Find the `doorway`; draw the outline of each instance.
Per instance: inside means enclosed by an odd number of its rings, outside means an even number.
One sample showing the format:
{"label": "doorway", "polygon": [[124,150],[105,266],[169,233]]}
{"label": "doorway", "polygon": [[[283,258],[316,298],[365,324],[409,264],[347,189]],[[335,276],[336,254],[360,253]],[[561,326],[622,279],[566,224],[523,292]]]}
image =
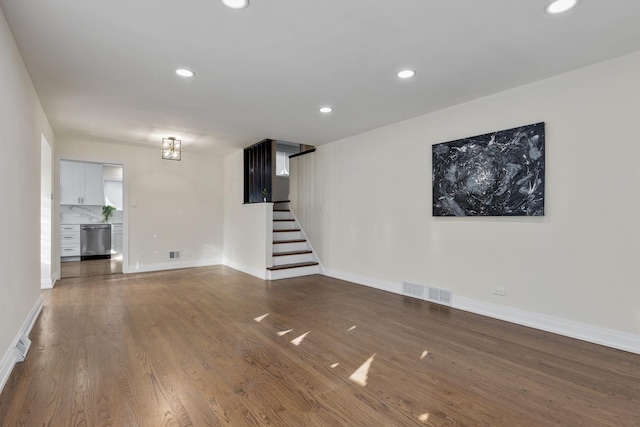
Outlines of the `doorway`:
{"label": "doorway", "polygon": [[[61,239],[60,278],[88,277],[102,275],[123,274],[123,251],[124,193],[124,165],[78,161],[60,160],[60,217]],[[100,254],[92,254],[88,234],[81,230],[98,227],[98,223],[102,229],[108,225],[109,231],[100,234]]]}

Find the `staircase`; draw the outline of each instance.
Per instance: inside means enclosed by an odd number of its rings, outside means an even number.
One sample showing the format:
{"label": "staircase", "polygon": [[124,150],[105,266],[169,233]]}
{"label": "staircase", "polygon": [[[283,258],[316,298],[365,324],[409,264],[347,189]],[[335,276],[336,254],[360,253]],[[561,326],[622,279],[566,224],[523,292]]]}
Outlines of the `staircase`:
{"label": "staircase", "polygon": [[267,280],[275,280],[321,273],[320,272],[320,265],[312,249],[298,223],[289,208],[289,201],[285,202],[274,202],[273,213],[273,266],[267,268]]}

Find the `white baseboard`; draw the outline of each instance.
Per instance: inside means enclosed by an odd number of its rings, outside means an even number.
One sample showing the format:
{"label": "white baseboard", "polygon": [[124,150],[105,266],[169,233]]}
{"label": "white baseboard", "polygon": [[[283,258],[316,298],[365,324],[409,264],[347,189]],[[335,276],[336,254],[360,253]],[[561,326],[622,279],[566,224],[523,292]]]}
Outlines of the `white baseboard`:
{"label": "white baseboard", "polygon": [[312,266],[302,267],[288,269],[278,270],[267,270],[266,276],[266,280],[277,280],[289,278],[299,277],[316,274],[321,274],[321,270],[320,265],[316,265]]}
{"label": "white baseboard", "polygon": [[41,289],[52,289],[53,287],[53,283],[54,283],[52,279],[41,279]]}
{"label": "white baseboard", "polygon": [[389,292],[400,294],[402,293],[402,285],[398,283],[373,278],[331,269],[324,268],[324,275],[338,279],[347,281],[362,285]]}
{"label": "white baseboard", "polygon": [[563,319],[555,317],[507,307],[500,306],[453,295],[453,307],[466,311],[498,319],[573,338],[630,352],[640,354],[640,336]]}
{"label": "white baseboard", "polygon": [[[632,334],[567,320],[560,318],[492,304],[454,295],[452,307],[458,309],[553,333],[633,353],[640,354],[640,335]],[[386,291],[402,295],[402,284],[325,268],[323,273],[327,276]]]}
{"label": "white baseboard", "polygon": [[198,260],[178,260],[164,263],[131,265],[125,266],[123,263],[123,274],[150,272],[199,267],[221,265],[222,261],[219,259],[202,259]]}
{"label": "white baseboard", "polygon": [[43,297],[39,296],[37,300],[11,344],[0,361],[0,391],[1,393],[16,363],[22,360],[22,357],[15,346],[23,335],[28,337],[43,307]]}
{"label": "white baseboard", "polygon": [[267,274],[266,265],[264,269],[259,269],[225,259],[223,263],[224,265],[236,270],[240,271],[263,280],[267,280]]}
{"label": "white baseboard", "polygon": [[41,279],[41,289],[52,289],[55,285],[56,282],[59,278],[57,272],[52,272],[51,278],[49,279]]}

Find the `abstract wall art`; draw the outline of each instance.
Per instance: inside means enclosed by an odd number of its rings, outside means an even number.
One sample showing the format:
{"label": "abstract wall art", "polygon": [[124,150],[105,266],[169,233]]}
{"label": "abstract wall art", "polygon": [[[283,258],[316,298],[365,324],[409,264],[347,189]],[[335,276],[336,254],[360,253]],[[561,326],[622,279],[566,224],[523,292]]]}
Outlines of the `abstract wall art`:
{"label": "abstract wall art", "polygon": [[520,127],[433,145],[432,152],[433,216],[544,216],[545,124],[542,122]]}

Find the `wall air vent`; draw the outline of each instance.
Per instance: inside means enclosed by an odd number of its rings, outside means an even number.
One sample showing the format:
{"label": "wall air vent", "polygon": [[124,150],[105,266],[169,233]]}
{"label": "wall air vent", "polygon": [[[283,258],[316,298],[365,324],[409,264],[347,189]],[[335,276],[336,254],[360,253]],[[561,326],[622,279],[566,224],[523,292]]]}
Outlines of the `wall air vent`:
{"label": "wall air vent", "polygon": [[405,282],[403,284],[403,294],[406,295],[411,295],[413,285],[409,283]]}
{"label": "wall air vent", "polygon": [[451,291],[441,289],[439,295],[440,293],[439,298],[440,302],[444,304],[451,305],[452,301],[452,296]]}
{"label": "wall air vent", "polygon": [[445,305],[452,305],[452,292],[449,290],[441,289],[407,282],[403,282],[403,288],[402,293],[403,295],[421,299]]}
{"label": "wall air vent", "polygon": [[430,287],[428,289],[428,295],[427,300],[433,302],[446,305],[452,305],[452,292],[448,290]]}
{"label": "wall air vent", "polygon": [[403,294],[407,296],[416,297],[414,298],[424,299],[424,288],[426,288],[422,285],[405,282],[403,284]]}
{"label": "wall air vent", "polygon": [[172,251],[170,252],[169,253],[169,259],[180,259],[181,257],[181,255],[180,251]]}

